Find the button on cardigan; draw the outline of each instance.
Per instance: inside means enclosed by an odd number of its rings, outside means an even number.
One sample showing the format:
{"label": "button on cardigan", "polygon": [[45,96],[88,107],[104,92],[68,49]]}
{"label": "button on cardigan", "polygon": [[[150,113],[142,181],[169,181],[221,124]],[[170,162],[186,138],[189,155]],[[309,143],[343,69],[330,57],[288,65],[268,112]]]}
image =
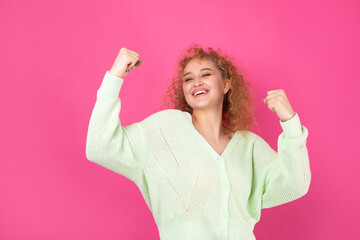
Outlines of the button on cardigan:
{"label": "button on cardigan", "polygon": [[269,208],[290,202],[303,196],[308,192],[311,176],[309,160],[306,144],[308,129],[301,124],[298,114],[286,122],[279,121],[283,131],[278,138],[278,152],[274,151],[267,142],[258,135],[250,131],[237,130],[221,155],[216,152],[196,129],[192,123],[192,119],[190,113],[174,109],[168,109],[157,112],[138,122],[122,127],[119,116],[121,105],[119,93],[124,80],[111,74],[107,71],[97,92],[97,97],[89,123],[86,145],[86,155],[88,160],[120,174],[135,183],[139,189],[156,222],[161,240],[179,240],[202,239],[255,240],[253,230],[261,215],[261,209]]}

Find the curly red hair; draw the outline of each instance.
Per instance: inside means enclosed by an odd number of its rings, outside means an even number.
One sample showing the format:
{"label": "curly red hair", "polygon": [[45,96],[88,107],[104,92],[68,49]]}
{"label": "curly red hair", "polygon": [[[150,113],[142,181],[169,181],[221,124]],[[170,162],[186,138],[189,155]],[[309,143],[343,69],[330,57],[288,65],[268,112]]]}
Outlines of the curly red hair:
{"label": "curly red hair", "polygon": [[186,111],[192,114],[193,110],[186,102],[182,87],[184,69],[189,62],[194,59],[202,59],[204,58],[212,61],[221,73],[223,79],[228,78],[230,81],[230,88],[224,96],[222,113],[223,117],[222,123],[224,127],[235,131],[239,130],[250,131],[253,125],[257,125],[255,117],[255,105],[251,94],[252,88],[250,83],[244,80],[243,76],[234,64],[235,61],[230,57],[222,53],[222,49],[215,50],[209,46],[207,53],[199,44],[191,44],[190,46],[182,51],[179,57],[176,69],[176,73],[166,91],[160,109],[165,105],[165,106],[183,111]]}

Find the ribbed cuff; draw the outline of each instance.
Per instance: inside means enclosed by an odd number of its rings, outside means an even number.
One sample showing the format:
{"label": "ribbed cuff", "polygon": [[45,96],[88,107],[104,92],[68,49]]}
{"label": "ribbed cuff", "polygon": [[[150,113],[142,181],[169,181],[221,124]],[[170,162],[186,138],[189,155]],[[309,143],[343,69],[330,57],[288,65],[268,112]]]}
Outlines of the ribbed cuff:
{"label": "ribbed cuff", "polygon": [[286,137],[293,138],[298,137],[302,135],[302,131],[301,124],[298,114],[296,113],[294,117],[291,119],[285,122],[282,122],[280,119],[279,121],[282,128]]}
{"label": "ribbed cuff", "polygon": [[109,71],[106,71],[106,72],[100,87],[99,90],[100,92],[104,92],[108,95],[115,96],[117,96],[118,98],[120,90],[124,80],[123,78],[120,78],[109,73]]}

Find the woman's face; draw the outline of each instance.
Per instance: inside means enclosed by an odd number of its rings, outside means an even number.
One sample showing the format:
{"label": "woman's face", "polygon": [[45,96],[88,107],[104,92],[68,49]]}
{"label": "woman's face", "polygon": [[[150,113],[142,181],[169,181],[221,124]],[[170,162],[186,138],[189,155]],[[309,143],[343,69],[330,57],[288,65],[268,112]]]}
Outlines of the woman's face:
{"label": "woman's face", "polygon": [[[224,94],[227,92],[230,86],[228,79],[223,80],[220,72],[211,60],[205,59],[192,59],[186,66],[184,70],[183,81],[182,86],[184,94],[186,101],[190,107],[194,110],[204,110],[214,108],[218,109],[222,108]],[[205,93],[193,95],[200,90],[205,90]]]}

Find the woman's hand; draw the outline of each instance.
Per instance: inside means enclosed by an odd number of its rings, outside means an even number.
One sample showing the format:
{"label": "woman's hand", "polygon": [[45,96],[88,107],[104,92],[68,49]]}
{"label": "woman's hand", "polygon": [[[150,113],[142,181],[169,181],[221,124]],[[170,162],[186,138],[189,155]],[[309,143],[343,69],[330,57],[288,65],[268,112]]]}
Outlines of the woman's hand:
{"label": "woman's hand", "polygon": [[139,62],[139,54],[123,47],[124,48],[121,48],[119,53],[109,72],[111,74],[116,76],[120,78],[124,78],[134,67],[138,67],[144,63],[141,59]]}
{"label": "woman's hand", "polygon": [[262,99],[263,102],[268,105],[268,108],[274,112],[275,112],[282,122],[288,121],[289,120],[293,118],[296,114],[293,110],[286,95],[284,90],[282,89],[278,89],[280,90],[272,90],[267,92],[267,97],[264,99]]}

